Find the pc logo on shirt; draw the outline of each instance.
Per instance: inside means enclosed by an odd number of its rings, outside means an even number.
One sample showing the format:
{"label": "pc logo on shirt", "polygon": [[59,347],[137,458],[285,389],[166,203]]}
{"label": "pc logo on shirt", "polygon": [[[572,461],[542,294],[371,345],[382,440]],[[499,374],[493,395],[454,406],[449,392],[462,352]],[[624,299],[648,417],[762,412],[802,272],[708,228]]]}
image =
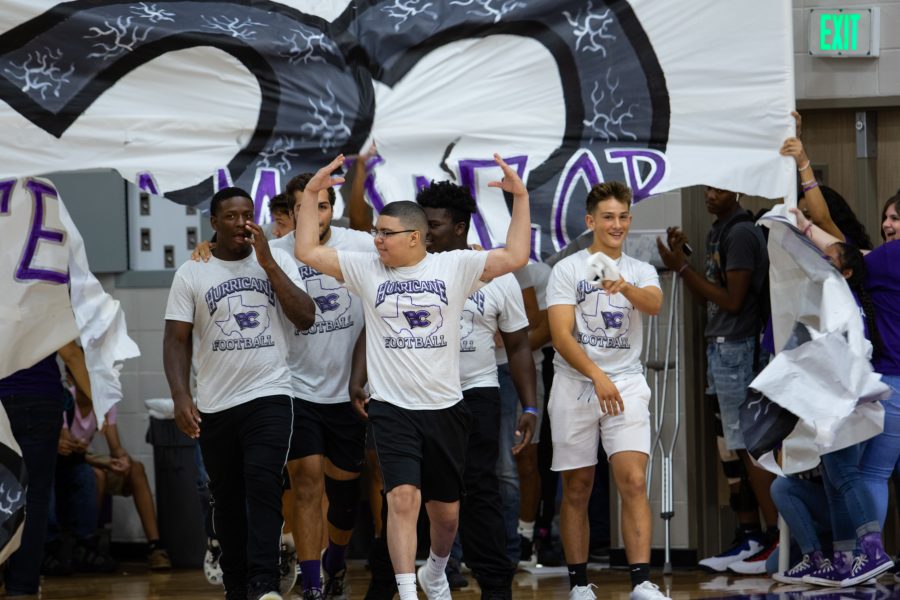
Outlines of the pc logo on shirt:
{"label": "pc logo on shirt", "polygon": [[216,320],[215,324],[227,339],[217,339],[213,341],[213,351],[250,349],[274,345],[270,335],[264,335],[269,328],[270,324],[268,309],[266,305],[251,305],[245,304],[242,294],[235,294],[227,298],[228,313],[222,319]]}
{"label": "pc logo on shirt", "polygon": [[624,302],[619,294],[611,296],[604,291],[595,288],[587,282],[581,281],[578,289],[584,293],[579,294],[579,316],[587,331],[581,332],[576,332],[576,338],[581,344],[595,346],[603,348],[617,348],[626,349],[631,347],[628,336],[630,329],[630,313],[632,308],[626,299],[623,306],[615,304]]}
{"label": "pc logo on shirt", "polygon": [[295,330],[295,334],[305,335],[330,332],[350,328],[354,325],[352,318],[348,313],[352,303],[352,299],[347,289],[339,284],[334,287],[323,286],[323,278],[310,278],[306,282],[307,292],[313,299],[317,307],[315,322],[313,326],[305,330]]}
{"label": "pc logo on shirt", "polygon": [[[443,335],[436,335],[443,325],[443,315],[439,304],[429,304],[427,295],[417,303],[410,294],[399,294],[392,304],[384,304],[385,310],[382,310],[382,319],[398,337],[385,337],[384,341],[387,348],[429,348],[447,346]],[[421,297],[426,294],[416,294]]]}

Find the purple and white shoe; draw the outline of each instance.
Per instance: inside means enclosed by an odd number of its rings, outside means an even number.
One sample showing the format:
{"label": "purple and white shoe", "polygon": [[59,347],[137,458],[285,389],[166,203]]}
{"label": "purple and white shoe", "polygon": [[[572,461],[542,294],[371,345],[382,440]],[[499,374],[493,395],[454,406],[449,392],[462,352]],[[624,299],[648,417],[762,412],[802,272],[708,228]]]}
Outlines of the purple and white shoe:
{"label": "purple and white shoe", "polygon": [[804,554],[801,560],[795,565],[783,572],[774,573],[772,577],[775,581],[787,584],[798,583],[802,583],[805,576],[814,573],[821,565],[825,559],[821,551],[816,551],[810,554]]}
{"label": "purple and white shoe", "polygon": [[802,583],[831,587],[840,587],[842,582],[849,576],[851,564],[849,559],[844,552],[835,551],[831,559],[824,558],[818,568],[811,573],[802,577]]}
{"label": "purple and white shoe", "polygon": [[893,562],[888,554],[884,551],[880,532],[867,533],[860,539],[859,548],[853,558],[847,577],[839,583],[841,587],[851,587],[877,577],[893,567]]}

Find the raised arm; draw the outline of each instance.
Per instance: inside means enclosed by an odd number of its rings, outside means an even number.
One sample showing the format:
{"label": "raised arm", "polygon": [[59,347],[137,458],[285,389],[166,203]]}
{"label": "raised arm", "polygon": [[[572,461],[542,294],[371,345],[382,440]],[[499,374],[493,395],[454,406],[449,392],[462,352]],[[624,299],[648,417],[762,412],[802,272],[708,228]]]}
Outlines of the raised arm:
{"label": "raised arm", "polygon": [[365,200],[365,181],[368,175],[366,168],[368,160],[378,152],[374,143],[363,153],[359,154],[354,164],[354,170],[347,210],[350,228],[361,231],[367,232],[371,229],[373,221],[372,209]]}
{"label": "raised arm", "polygon": [[164,340],[164,369],[175,406],[175,420],[179,429],[191,438],[199,438],[199,428],[200,418],[199,413],[194,405],[189,386],[192,349],[192,334],[193,324],[183,321],[167,320],[165,325]]}
{"label": "raised arm", "polygon": [[809,220],[820,228],[841,241],[845,241],[845,237],[833,220],[823,194],[817,182],[809,159],[799,138],[794,137],[786,139],[780,151],[782,155],[794,158],[801,180],[805,202],[806,214]]}
{"label": "raised arm", "polygon": [[271,254],[271,249],[260,227],[255,223],[249,222],[246,226],[248,231],[253,234],[253,244],[258,263],[265,271],[276,297],[288,319],[299,329],[307,329],[313,325],[315,321],[316,305],[307,293],[295,285]]}
{"label": "raised arm", "polygon": [[317,209],[319,192],[344,181],[342,177],[331,178],[331,174],[343,164],[344,156],[340,155],[330,163],[316,172],[306,185],[301,195],[300,202],[295,205],[296,226],[295,243],[295,255],[299,260],[321,272],[332,276],[343,282],[343,278],[336,249],[319,245]]}
{"label": "raised arm", "polygon": [[[842,241],[818,226],[807,218],[802,212],[795,208],[790,208],[790,212],[796,216],[798,229],[808,238],[823,252],[830,246],[835,243]],[[862,252],[867,253],[867,251]]]}
{"label": "raised arm", "polygon": [[529,196],[525,185],[516,171],[503,161],[499,154],[494,153],[494,159],[503,171],[503,177],[501,181],[490,182],[488,186],[499,188],[503,191],[513,195],[513,205],[511,219],[507,233],[506,246],[490,250],[485,265],[481,280],[488,281],[507,273],[512,272],[526,265],[530,254],[531,236],[531,227],[529,201]]}

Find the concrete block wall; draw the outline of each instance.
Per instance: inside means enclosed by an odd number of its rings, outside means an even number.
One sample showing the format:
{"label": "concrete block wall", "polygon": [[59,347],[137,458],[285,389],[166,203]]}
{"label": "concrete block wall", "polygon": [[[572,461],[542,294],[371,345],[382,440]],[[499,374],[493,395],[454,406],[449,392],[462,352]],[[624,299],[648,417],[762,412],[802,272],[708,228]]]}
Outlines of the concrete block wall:
{"label": "concrete block wall", "polygon": [[[143,401],[150,398],[171,397],[162,367],[162,347],[165,306],[169,288],[116,288],[114,276],[100,276],[100,280],[105,290],[119,301],[125,314],[129,334],[141,349],[141,357],[125,362],[121,373],[123,399],[118,405],[118,427],[122,443],[132,457],[144,463],[151,488],[155,492],[153,449],[145,440],[149,422],[149,416]],[[113,499],[113,542],[142,542],[146,539],[132,499],[117,497]],[[97,443],[102,449],[106,444],[100,439]]]}
{"label": "concrete block wall", "polygon": [[[900,30],[897,26],[900,21],[900,0],[793,0],[794,12],[795,88],[797,100],[891,97],[900,95]],[[881,56],[874,58],[826,58],[809,56],[808,49],[809,8],[836,8],[877,7],[881,8]]]}

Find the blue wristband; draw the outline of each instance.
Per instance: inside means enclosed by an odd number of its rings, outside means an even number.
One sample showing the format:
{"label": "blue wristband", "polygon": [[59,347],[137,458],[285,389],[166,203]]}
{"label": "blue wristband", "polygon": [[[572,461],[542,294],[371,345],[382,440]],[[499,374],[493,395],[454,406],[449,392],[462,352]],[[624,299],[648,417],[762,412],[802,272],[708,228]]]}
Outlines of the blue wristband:
{"label": "blue wristband", "polygon": [[536,408],[532,407],[524,407],[523,409],[523,413],[526,413],[538,416],[538,411]]}

